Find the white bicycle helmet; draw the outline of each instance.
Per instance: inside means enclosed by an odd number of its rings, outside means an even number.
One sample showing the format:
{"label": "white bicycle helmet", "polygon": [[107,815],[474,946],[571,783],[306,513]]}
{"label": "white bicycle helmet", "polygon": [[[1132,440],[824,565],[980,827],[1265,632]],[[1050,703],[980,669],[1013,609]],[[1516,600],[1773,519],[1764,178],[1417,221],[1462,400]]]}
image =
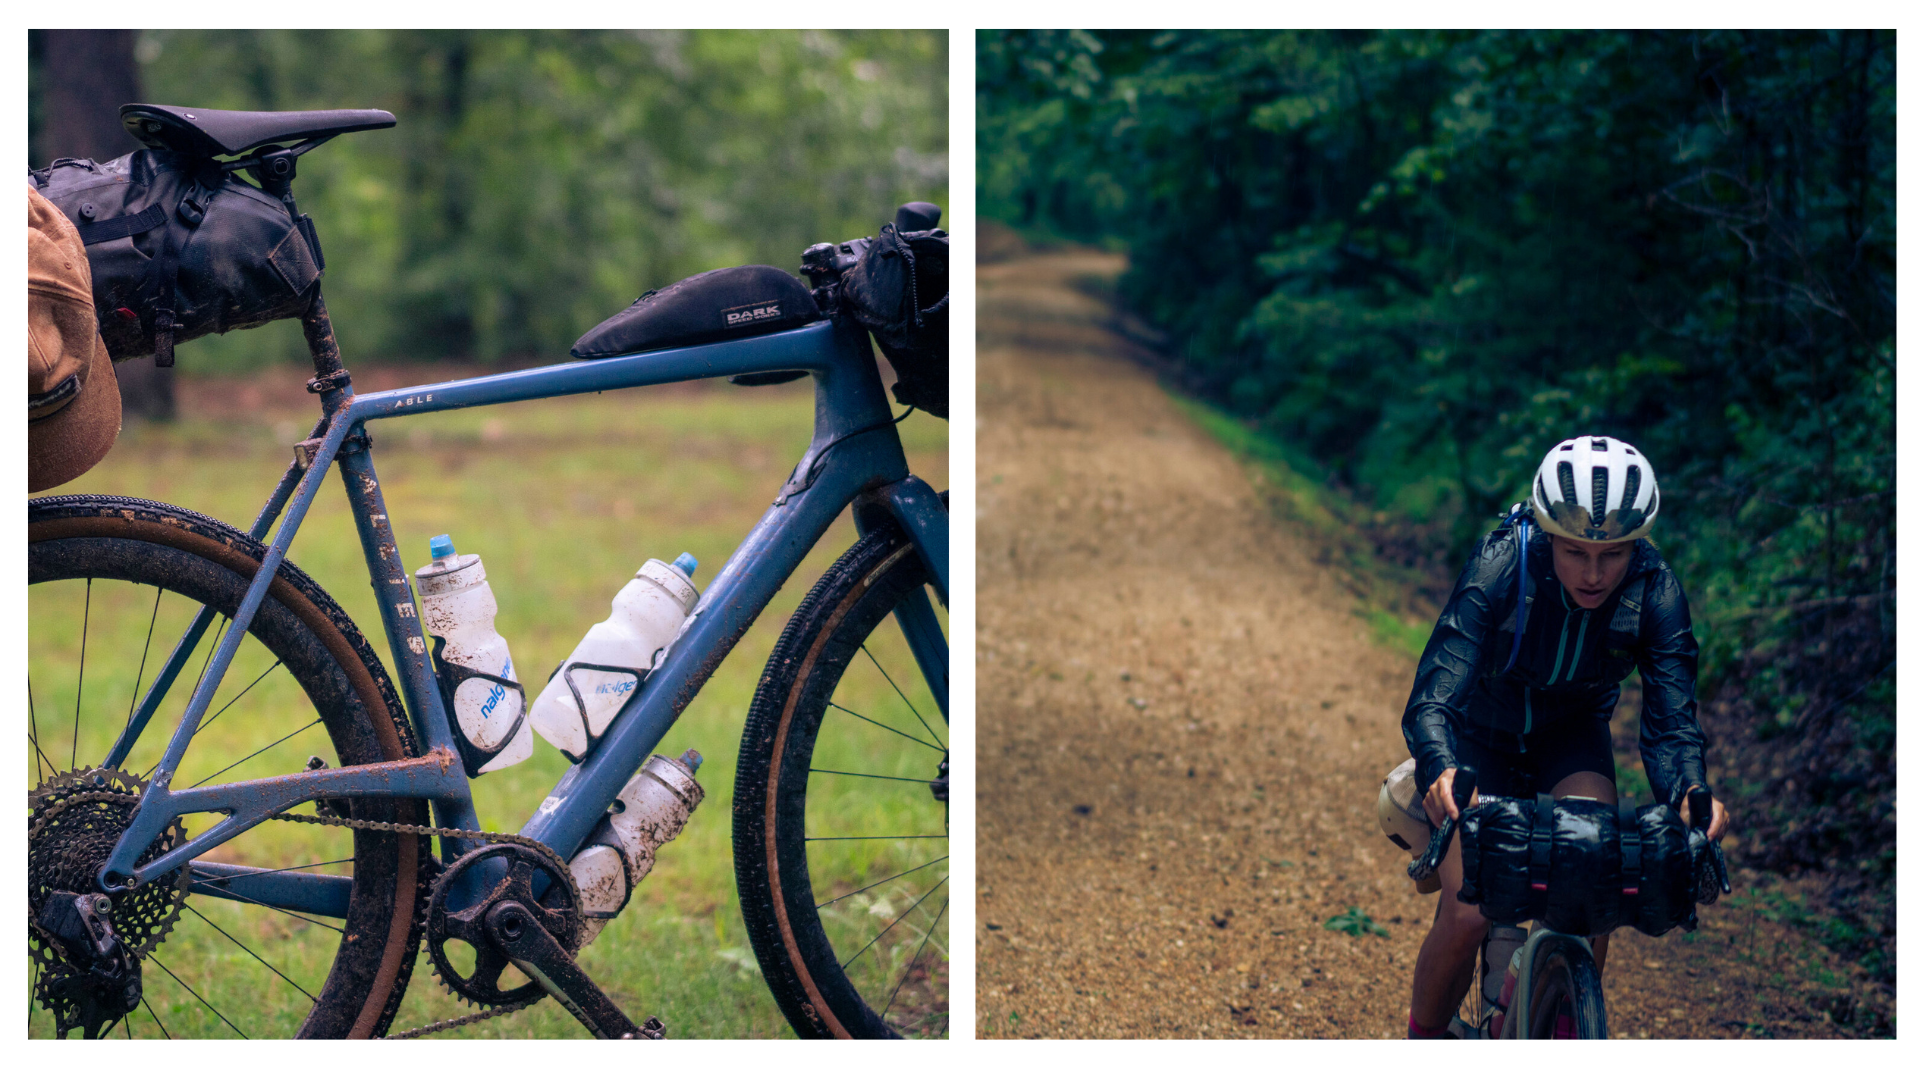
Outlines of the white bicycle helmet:
{"label": "white bicycle helmet", "polygon": [[1547,532],[1577,540],[1599,542],[1632,541],[1648,535],[1659,508],[1659,494],[1652,467],[1635,448],[1621,440],[1603,436],[1580,436],[1557,443],[1547,454],[1538,469],[1530,498],[1535,520]]}

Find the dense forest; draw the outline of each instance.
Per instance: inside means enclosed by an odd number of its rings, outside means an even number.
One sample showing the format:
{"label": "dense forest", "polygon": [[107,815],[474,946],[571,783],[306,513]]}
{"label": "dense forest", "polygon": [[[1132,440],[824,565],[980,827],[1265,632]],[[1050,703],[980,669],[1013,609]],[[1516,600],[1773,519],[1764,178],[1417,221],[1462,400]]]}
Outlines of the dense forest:
{"label": "dense forest", "polygon": [[1028,235],[1121,245],[1132,257],[1118,290],[1129,309],[1166,333],[1181,383],[1298,450],[1359,500],[1382,549],[1426,566],[1443,593],[1466,548],[1525,488],[1547,444],[1574,433],[1614,434],[1639,446],[1656,465],[1664,502],[1656,539],[1688,590],[1703,651],[1702,694],[1714,778],[1743,817],[1739,860],[1752,867],[1827,881],[1825,930],[1892,979],[1895,731],[1894,613],[1895,35],[1891,32],[1332,32],[982,31],[977,92],[980,212]]}
{"label": "dense forest", "polygon": [[[947,35],[943,32],[235,31],[140,31],[133,52],[145,101],[230,109],[384,108],[397,115],[397,128],[345,136],[302,158],[294,194],[316,221],[327,258],[326,295],[348,358],[456,358],[490,363],[561,358],[577,336],[651,288],[718,266],[763,262],[797,272],[800,252],[811,243],[873,233],[900,202],[924,198],[944,205],[947,185]],[[297,326],[290,322],[182,346],[180,365],[188,371],[305,357]],[[57,154],[45,148],[47,53],[39,31],[30,41],[30,153]]]}

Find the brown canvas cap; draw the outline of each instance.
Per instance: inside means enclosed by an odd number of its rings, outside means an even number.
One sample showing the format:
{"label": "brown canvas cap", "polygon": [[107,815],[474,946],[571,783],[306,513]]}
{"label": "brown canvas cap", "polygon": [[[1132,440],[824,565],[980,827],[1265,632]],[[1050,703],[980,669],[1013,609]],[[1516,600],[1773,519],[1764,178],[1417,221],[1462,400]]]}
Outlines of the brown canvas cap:
{"label": "brown canvas cap", "polygon": [[76,229],[58,209],[29,185],[28,245],[29,311],[29,492],[60,486],[86,472],[108,452],[121,429],[121,400],[112,364],[98,331],[86,251]]}

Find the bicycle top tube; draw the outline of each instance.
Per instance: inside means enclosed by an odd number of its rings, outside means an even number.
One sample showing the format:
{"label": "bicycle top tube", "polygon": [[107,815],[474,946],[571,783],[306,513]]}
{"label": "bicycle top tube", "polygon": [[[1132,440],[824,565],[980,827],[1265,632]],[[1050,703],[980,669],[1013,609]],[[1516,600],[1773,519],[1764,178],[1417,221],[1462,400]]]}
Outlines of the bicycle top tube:
{"label": "bicycle top tube", "polygon": [[[872,364],[866,350],[845,348],[833,322],[825,319],[806,326],[756,337],[646,352],[598,360],[575,361],[442,383],[354,395],[347,419],[349,423],[569,395],[738,375],[803,369],[820,377],[853,364]],[[849,400],[835,403],[850,408],[857,403]]]}

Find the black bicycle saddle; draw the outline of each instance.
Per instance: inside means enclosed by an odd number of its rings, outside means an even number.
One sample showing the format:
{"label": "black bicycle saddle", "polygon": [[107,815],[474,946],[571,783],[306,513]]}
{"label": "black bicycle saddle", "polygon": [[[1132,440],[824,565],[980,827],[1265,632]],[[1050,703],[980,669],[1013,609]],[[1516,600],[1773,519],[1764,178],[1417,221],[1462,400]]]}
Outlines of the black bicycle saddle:
{"label": "black bicycle saddle", "polygon": [[397,119],[390,112],[374,109],[267,112],[232,111],[148,104],[126,104],[119,109],[122,122],[131,135],[145,146],[201,156],[236,155],[262,144],[332,136],[350,132],[394,127]]}

